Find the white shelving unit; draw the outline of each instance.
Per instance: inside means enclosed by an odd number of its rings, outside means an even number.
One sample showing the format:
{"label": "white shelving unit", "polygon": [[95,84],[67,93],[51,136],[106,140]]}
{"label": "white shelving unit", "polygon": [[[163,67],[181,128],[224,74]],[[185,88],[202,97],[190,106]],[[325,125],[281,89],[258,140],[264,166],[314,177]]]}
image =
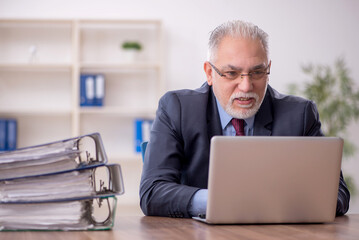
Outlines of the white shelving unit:
{"label": "white shelving unit", "polygon": [[72,136],[72,109],[73,101],[71,92],[73,72],[74,46],[72,38],[73,30],[73,21],[46,21],[34,20],[30,21],[18,20],[0,20],[0,117],[12,117],[18,119],[18,147],[22,147],[46,142]]}
{"label": "white shelving unit", "polygon": [[[138,205],[138,188],[142,164],[141,155],[135,152],[134,141],[134,118],[154,118],[159,97],[163,94],[164,90],[162,55],[162,26],[160,21],[156,20],[36,20],[13,19],[11,20],[1,19],[0,27],[0,118],[9,117],[18,119],[18,147],[33,145],[94,132],[100,132],[110,162],[117,162],[121,164],[124,176],[126,194],[119,199],[120,205]],[[103,107],[80,107],[80,77],[82,73],[104,74],[105,78],[105,95]],[[135,60],[128,60],[125,52],[122,48],[122,43],[127,40],[140,42],[143,48]]]}

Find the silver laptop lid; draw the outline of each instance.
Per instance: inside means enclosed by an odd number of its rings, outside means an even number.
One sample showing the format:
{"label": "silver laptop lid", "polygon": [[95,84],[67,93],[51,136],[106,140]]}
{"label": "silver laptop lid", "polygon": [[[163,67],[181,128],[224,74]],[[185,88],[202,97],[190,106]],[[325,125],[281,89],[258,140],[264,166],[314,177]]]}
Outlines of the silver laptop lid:
{"label": "silver laptop lid", "polygon": [[335,217],[343,144],[342,138],[326,137],[235,137],[216,136],[211,139],[208,191],[208,200],[206,216],[206,221],[210,223],[278,223],[309,222],[326,222],[333,221]]}

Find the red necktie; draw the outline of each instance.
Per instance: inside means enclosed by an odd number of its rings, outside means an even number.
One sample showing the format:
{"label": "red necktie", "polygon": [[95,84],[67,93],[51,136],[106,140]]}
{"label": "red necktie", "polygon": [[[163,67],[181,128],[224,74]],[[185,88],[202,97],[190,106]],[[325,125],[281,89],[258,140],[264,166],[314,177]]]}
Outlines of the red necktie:
{"label": "red necktie", "polygon": [[231,121],[232,124],[235,129],[236,133],[236,136],[245,136],[244,129],[244,120],[242,119],[237,119],[233,118]]}

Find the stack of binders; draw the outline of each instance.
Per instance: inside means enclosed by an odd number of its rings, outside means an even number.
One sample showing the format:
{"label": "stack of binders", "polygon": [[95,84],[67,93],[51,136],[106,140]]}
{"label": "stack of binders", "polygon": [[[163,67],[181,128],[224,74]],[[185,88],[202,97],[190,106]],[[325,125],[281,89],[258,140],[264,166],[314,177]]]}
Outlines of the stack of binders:
{"label": "stack of binders", "polygon": [[100,135],[96,133],[41,145],[0,153],[0,230],[107,230],[113,228],[116,209],[117,195],[123,194],[124,190],[120,165],[116,164],[107,164],[107,159]]}

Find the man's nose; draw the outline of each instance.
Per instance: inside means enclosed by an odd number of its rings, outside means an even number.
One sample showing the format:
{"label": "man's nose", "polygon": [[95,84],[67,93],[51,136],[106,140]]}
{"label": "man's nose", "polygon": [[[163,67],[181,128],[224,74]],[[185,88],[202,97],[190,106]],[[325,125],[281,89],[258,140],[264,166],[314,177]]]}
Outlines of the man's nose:
{"label": "man's nose", "polygon": [[250,78],[250,76],[246,75],[242,75],[238,77],[238,80],[239,82],[237,86],[240,91],[243,92],[251,92],[253,90],[253,86],[252,82]]}

